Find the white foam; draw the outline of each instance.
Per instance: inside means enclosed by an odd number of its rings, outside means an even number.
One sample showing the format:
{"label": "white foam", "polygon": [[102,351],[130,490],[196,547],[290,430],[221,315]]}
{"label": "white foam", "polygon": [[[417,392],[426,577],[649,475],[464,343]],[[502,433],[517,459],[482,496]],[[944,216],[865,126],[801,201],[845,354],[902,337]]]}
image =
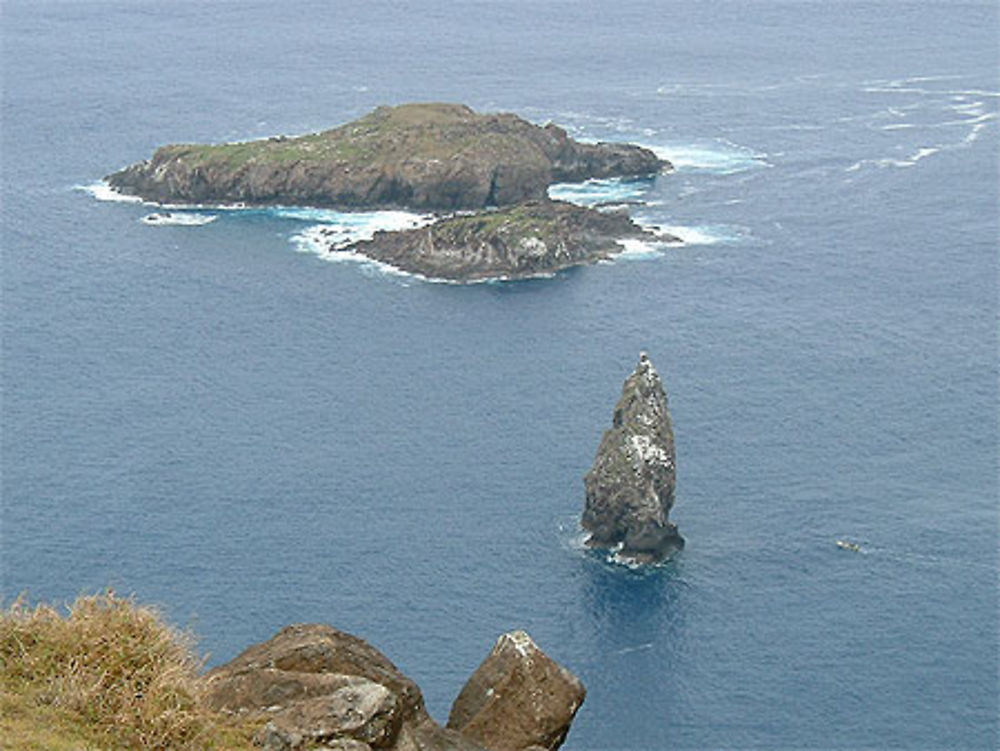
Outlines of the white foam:
{"label": "white foam", "polygon": [[877,168],[906,168],[911,167],[927,157],[931,156],[940,152],[942,147],[922,147],[908,157],[900,159],[894,158],[864,159],[854,163],[845,169],[846,172],[855,172],[867,166],[873,166]]}
{"label": "white foam", "polygon": [[325,256],[358,242],[372,239],[377,231],[397,231],[421,227],[433,221],[434,216],[403,211],[341,212],[318,209],[278,208],[271,211],[278,217],[321,222],[305,229],[291,237],[298,250],[315,253]]}
{"label": "white foam", "polygon": [[650,185],[649,180],[631,180],[619,178],[610,178],[606,179],[591,179],[578,183],[559,183],[551,185],[547,190],[550,198],[590,207],[597,206],[601,204],[622,205],[641,201],[648,192]]}
{"label": "white foam", "polygon": [[[662,237],[673,237],[679,239],[684,246],[725,245],[733,245],[742,242],[746,239],[747,233],[745,229],[731,225],[717,224],[687,225],[680,225],[650,224],[636,219],[643,227]],[[661,241],[661,247],[677,244]]]}
{"label": "white foam", "polygon": [[978,123],[973,126],[971,130],[963,140],[963,144],[970,144],[978,139],[980,133],[986,126],[986,122]]}
{"label": "white foam", "polygon": [[[437,284],[457,285],[494,284],[507,282],[511,279],[505,275],[469,280],[457,280],[432,277],[404,270],[385,262],[380,261],[347,248],[358,241],[371,238],[377,230],[407,229],[413,226],[422,226],[432,221],[434,217],[409,214],[405,212],[369,212],[368,216],[376,214],[403,215],[394,218],[399,222],[406,221],[405,225],[391,226],[392,216],[381,218],[391,220],[376,226],[370,225],[364,228],[339,226],[324,224],[311,226],[292,236],[293,246],[297,251],[316,255],[325,261],[335,263],[353,263],[358,265],[364,273]],[[530,278],[542,279],[556,277],[555,272],[538,273]],[[417,218],[421,221],[414,225]]]}
{"label": "white foam", "polygon": [[[961,103],[953,104],[950,108],[957,113],[964,115],[980,116],[983,115],[984,102],[980,100],[969,102],[962,101]],[[964,100],[963,96],[960,100]]]}
{"label": "white foam", "polygon": [[170,225],[179,226],[201,226],[209,223],[217,219],[217,215],[211,214],[191,213],[187,212],[183,213],[164,212],[162,213],[153,213],[142,217],[141,221],[146,224],[156,226],[166,226]]}
{"label": "white foam", "polygon": [[86,185],[79,185],[74,188],[88,193],[97,200],[111,202],[134,203],[144,203],[143,199],[137,196],[128,195],[120,192],[104,180],[102,180]]}
{"label": "white foam", "polygon": [[665,248],[668,247],[668,243],[662,242],[655,242],[632,238],[627,238],[617,241],[622,248],[621,252],[615,256],[616,259],[629,260],[639,260],[648,259],[660,256]]}
{"label": "white foam", "polygon": [[722,139],[718,139],[712,142],[700,142],[680,144],[641,144],[654,152],[658,157],[668,160],[678,173],[704,173],[720,175],[734,174],[758,168],[771,166],[767,161],[766,155]]}

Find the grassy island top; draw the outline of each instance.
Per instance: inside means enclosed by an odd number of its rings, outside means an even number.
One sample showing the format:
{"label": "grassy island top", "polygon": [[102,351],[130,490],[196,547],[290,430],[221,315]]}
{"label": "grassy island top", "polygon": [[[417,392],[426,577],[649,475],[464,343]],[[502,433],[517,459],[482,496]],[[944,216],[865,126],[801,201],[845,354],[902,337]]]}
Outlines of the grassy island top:
{"label": "grassy island top", "polygon": [[649,150],[630,144],[577,143],[556,125],[537,126],[511,113],[479,114],[462,104],[420,103],[380,107],[359,119],[330,130],[293,137],[280,136],[245,142],[203,145],[183,144],[162,147],[147,161],[136,163],[107,177],[112,186],[123,192],[161,203],[216,202],[329,206],[347,209],[393,207],[450,211],[507,205],[545,197],[547,186],[554,182],[654,174],[669,166]]}
{"label": "grassy island top", "polygon": [[[255,163],[330,162],[339,162],[361,166],[396,162],[402,159],[447,159],[456,154],[486,151],[498,155],[506,153],[513,157],[528,144],[524,141],[534,126],[512,114],[479,115],[466,105],[441,103],[418,103],[393,107],[381,106],[358,120],[329,130],[293,137],[279,136],[243,142],[202,145],[181,144],[164,147],[158,151],[158,157],[183,157],[195,163],[226,162],[233,166]],[[540,149],[535,157],[545,158]]]}

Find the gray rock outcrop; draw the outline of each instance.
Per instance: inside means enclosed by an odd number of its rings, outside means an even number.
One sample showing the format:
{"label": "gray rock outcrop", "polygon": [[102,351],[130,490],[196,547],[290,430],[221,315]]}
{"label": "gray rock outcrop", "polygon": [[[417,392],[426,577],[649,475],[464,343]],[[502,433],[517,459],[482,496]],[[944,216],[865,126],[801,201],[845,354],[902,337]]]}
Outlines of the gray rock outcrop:
{"label": "gray rock outcrop", "polygon": [[548,186],[554,182],[654,174],[671,166],[647,149],[629,144],[579,143],[556,125],[537,126],[512,114],[480,114],[461,104],[420,103],[378,108],[360,119],[331,130],[292,138],[278,137],[247,142],[212,145],[185,144],[161,147],[149,160],[135,164],[106,177],[111,186],[122,192],[160,203],[227,203],[308,205],[349,209],[391,207],[446,211],[508,205],[545,197]]}
{"label": "gray rock outcrop", "polygon": [[452,706],[447,726],[494,751],[525,751],[532,748],[552,751],[560,746],[565,739],[572,721],[586,694],[585,688],[576,677],[545,654],[523,630],[501,635],[491,652],[467,682]]}
{"label": "gray rock outcrop", "polygon": [[[552,750],[561,742],[584,695],[577,678],[545,656],[522,631],[504,637],[455,702],[476,710],[458,710],[458,716],[465,718],[460,727],[440,727],[426,712],[420,689],[381,653],[363,640],[325,625],[289,625],[268,641],[250,647],[230,662],[208,672],[202,681],[205,706],[214,711],[268,719],[255,740],[265,751],[296,751],[319,746],[349,751],[504,751],[538,745]],[[482,685],[486,700],[474,701],[472,685]]]}
{"label": "gray rock outcrop", "polygon": [[266,751],[294,751],[319,742],[346,750],[387,749],[394,751],[483,751],[482,747],[452,731],[439,727],[427,714],[420,689],[378,650],[356,637],[322,624],[288,626],[268,641],[250,647],[233,660],[205,675],[205,702],[212,710],[233,713],[263,713],[270,719],[257,739]]}
{"label": "gray rock outcrop", "polygon": [[626,561],[640,563],[659,562],[669,557],[684,546],[684,541],[668,516],[674,502],[675,478],[675,454],[673,430],[666,396],[659,374],[643,352],[636,368],[623,384],[622,395],[615,408],[612,427],[604,433],[592,467],[585,477],[586,501],[581,523],[590,534],[587,544],[592,547],[611,549]]}

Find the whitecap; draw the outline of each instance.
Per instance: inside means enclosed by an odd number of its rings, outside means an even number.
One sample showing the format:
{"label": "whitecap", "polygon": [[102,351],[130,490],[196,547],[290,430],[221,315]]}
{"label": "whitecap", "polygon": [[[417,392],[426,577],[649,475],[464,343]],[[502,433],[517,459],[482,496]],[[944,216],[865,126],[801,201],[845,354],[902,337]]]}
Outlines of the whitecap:
{"label": "whitecap", "polygon": [[602,206],[615,207],[640,202],[648,192],[651,181],[619,178],[607,178],[605,179],[591,179],[577,183],[557,183],[548,187],[548,196],[554,200],[561,200],[588,207]]}
{"label": "whitecap", "polygon": [[425,225],[434,220],[433,215],[397,210],[387,210],[346,212],[320,208],[278,206],[266,209],[266,213],[279,218],[315,223],[320,227],[325,227],[332,240],[341,235],[337,247],[363,240],[371,239],[377,231],[396,231],[415,228]]}
{"label": "whitecap", "polygon": [[725,140],[720,139],[712,142],[702,142],[666,144],[642,144],[651,150],[659,157],[671,162],[678,173],[703,173],[721,175],[728,175],[769,166],[766,155]]}
{"label": "whitecap", "polygon": [[[654,224],[638,217],[637,222],[646,229],[663,238],[676,238],[682,244],[686,246],[717,245],[734,245],[745,241],[747,234],[746,229],[730,225],[720,224],[678,225]],[[663,246],[677,246],[677,241],[661,240],[659,244]]]}
{"label": "whitecap", "polygon": [[73,187],[77,190],[80,190],[88,193],[94,198],[101,201],[129,203],[144,203],[143,199],[137,196],[129,195],[120,192],[103,179],[86,185],[78,185]]}
{"label": "whitecap", "polygon": [[534,274],[530,277],[519,277],[515,279],[504,275],[466,280],[448,279],[428,276],[419,273],[407,271],[388,263],[374,259],[356,251],[345,249],[319,251],[309,247],[308,241],[299,235],[296,247],[302,252],[316,253],[322,260],[333,263],[356,263],[363,273],[396,279],[405,281],[412,280],[426,283],[459,286],[504,284],[513,281],[526,281],[532,279],[550,279],[556,276],[557,272],[546,272]]}
{"label": "whitecap", "polygon": [[186,212],[182,213],[166,212],[152,213],[142,217],[141,221],[146,224],[156,226],[166,226],[170,225],[179,226],[199,226],[207,224],[217,219],[217,215],[211,214],[194,213]]}
{"label": "whitecap", "polygon": [[614,256],[615,259],[628,260],[644,260],[659,257],[664,249],[674,244],[661,241],[650,241],[634,238],[626,238],[617,241],[622,248],[622,251]]}
{"label": "whitecap", "polygon": [[319,222],[291,236],[293,245],[298,251],[313,253],[326,258],[357,242],[372,239],[377,231],[399,231],[424,226],[435,219],[432,215],[390,210],[366,212],[340,212],[318,209],[277,208],[270,211],[278,217]]}
{"label": "whitecap", "polygon": [[[305,229],[293,235],[291,239],[294,248],[300,252],[313,254],[325,261],[333,263],[356,263],[364,273],[405,280],[415,280],[428,283],[452,285],[493,284],[511,281],[506,275],[465,281],[432,277],[404,270],[385,262],[377,260],[349,248],[354,243],[374,236],[374,232],[380,229],[391,230],[389,226],[383,225],[375,227],[369,226],[359,233],[357,227],[333,226],[325,224],[320,224]],[[552,278],[556,273],[541,273],[532,278]],[[432,221],[432,217],[419,217],[423,220],[421,225]],[[406,212],[372,212],[391,214],[406,214]],[[403,226],[396,229],[410,228]]]}
{"label": "whitecap", "polygon": [[855,162],[844,170],[847,172],[855,172],[867,166],[873,166],[877,168],[906,168],[914,166],[920,161],[941,151],[942,147],[922,147],[908,157],[902,158],[889,158],[865,159]]}
{"label": "whitecap", "polygon": [[963,144],[970,144],[978,139],[980,133],[986,126],[985,122],[975,123],[967,135],[963,140]]}

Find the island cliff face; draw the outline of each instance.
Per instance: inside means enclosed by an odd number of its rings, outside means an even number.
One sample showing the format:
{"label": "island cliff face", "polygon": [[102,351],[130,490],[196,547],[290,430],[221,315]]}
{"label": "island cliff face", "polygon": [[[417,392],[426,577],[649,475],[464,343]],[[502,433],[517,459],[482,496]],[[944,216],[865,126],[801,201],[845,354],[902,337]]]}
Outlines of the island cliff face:
{"label": "island cliff face", "polygon": [[675,455],[673,431],[666,396],[660,377],[646,355],[642,353],[637,367],[624,383],[621,397],[615,408],[612,428],[604,433],[593,466],[585,477],[586,499],[581,525],[590,533],[587,545],[615,550],[622,559],[632,562],[647,563],[663,561],[684,546],[684,540],[668,517],[674,502],[675,476]]}
{"label": "island cliff face", "polygon": [[106,177],[112,188],[159,203],[232,203],[305,205],[351,209],[389,207],[447,211],[509,205],[545,197],[548,186],[554,182],[653,174],[671,166],[647,149],[626,144],[576,142],[556,125],[537,126],[511,114],[479,114],[459,104],[411,104],[378,108],[365,117],[332,130],[291,138],[279,137],[249,142],[214,145],[175,145],[159,148],[151,158]]}
{"label": "island cliff face", "polygon": [[607,213],[548,199],[524,203],[511,208],[443,219],[426,227],[404,231],[376,233],[372,240],[354,244],[349,249],[405,271],[436,279],[471,281],[495,278],[518,279],[547,275],[569,267],[608,258],[624,250],[621,241],[631,238],[665,242],[675,238],[654,235],[638,226],[624,213]]}

